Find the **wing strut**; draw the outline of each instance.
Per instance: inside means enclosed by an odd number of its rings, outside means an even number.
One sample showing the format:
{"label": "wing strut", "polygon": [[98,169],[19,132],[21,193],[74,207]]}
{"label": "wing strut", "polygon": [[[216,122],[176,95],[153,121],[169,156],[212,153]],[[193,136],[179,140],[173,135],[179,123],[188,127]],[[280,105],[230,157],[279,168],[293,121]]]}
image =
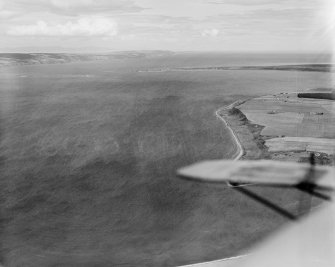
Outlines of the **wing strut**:
{"label": "wing strut", "polygon": [[[331,199],[330,197],[321,193],[315,191],[316,186],[315,179],[315,154],[311,152],[309,161],[310,163],[310,168],[303,182],[299,183],[295,187],[301,191],[309,194],[308,199],[304,198],[300,199],[300,203],[299,212],[300,214],[305,213],[310,211],[311,207],[311,196],[315,196],[324,200],[330,201]],[[240,185],[239,183],[235,183],[229,182],[232,188],[238,191],[259,202],[271,209],[285,217],[291,220],[296,220],[299,218],[282,208],[268,200],[244,188],[243,189],[244,184]]]}
{"label": "wing strut", "polygon": [[280,214],[288,219],[292,220],[296,220],[297,218],[297,217],[289,212],[270,201],[242,187],[238,187],[237,185],[239,184],[230,183],[232,184],[234,189],[240,192],[257,201],[264,205]]}

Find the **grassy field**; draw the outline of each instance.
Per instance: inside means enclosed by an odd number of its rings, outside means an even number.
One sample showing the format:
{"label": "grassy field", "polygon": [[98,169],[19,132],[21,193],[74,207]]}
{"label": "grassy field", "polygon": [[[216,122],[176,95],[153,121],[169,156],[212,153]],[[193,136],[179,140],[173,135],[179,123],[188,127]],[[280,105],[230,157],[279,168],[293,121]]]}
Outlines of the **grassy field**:
{"label": "grassy field", "polygon": [[297,97],[297,94],[279,94],[277,95],[265,96],[248,101],[239,107],[249,120],[257,124],[265,126],[261,134],[271,136],[283,136],[304,137],[335,138],[334,129],[334,120],[333,101],[325,99],[305,98],[301,98]]}
{"label": "grassy field", "polygon": [[[221,121],[214,116],[215,110],[238,99],[276,91],[284,86],[289,90],[296,90],[296,81],[281,73],[266,76],[260,84],[261,72],[240,73],[228,72],[224,75],[215,73],[187,73],[143,74],[132,71],[134,61],[126,64],[111,62],[105,65],[97,63],[32,66],[1,69],[1,148],[0,152],[1,168],[1,262],[8,266],[172,266],[235,255],[283,223],[284,219],[227,187],[217,187],[183,181],[175,177],[175,169],[202,159],[227,158],[235,152],[229,136]],[[254,188],[259,192],[295,212],[298,197],[297,192]],[[327,83],[323,76],[310,76],[301,78],[301,83]]]}
{"label": "grassy field", "polygon": [[[299,93],[283,93],[255,98],[247,101],[236,107],[241,112],[242,110],[243,124],[241,127],[235,126],[236,130],[240,135],[245,146],[256,141],[261,142],[262,146],[263,156],[276,160],[303,161],[308,161],[309,153],[315,152],[317,164],[333,164],[335,151],[334,132],[334,104],[332,98],[333,94],[331,89],[319,88],[320,89]],[[259,130],[253,138],[253,142],[248,141],[243,135],[251,136],[251,127],[256,127],[257,125]],[[255,151],[255,149],[247,149],[246,158],[250,158],[250,151]],[[237,117],[232,116],[231,120]]]}

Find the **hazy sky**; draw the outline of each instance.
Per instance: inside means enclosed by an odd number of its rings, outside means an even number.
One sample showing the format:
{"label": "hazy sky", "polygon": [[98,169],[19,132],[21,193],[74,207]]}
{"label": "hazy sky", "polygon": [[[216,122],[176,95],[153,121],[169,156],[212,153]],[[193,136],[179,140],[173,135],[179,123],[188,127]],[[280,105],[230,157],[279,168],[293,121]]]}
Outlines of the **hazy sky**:
{"label": "hazy sky", "polygon": [[332,27],[335,10],[332,5],[333,0],[174,0],[0,0],[0,51],[64,51],[62,50],[92,52],[106,50],[125,50],[148,49],[226,51],[298,51],[307,52],[311,51],[324,52],[331,49]]}

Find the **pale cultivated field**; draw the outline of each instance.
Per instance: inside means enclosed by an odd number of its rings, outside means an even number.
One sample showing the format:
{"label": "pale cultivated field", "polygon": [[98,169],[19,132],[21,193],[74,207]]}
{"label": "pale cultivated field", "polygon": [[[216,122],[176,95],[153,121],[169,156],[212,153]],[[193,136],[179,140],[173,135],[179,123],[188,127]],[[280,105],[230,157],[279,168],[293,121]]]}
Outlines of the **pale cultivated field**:
{"label": "pale cultivated field", "polygon": [[335,140],[333,139],[324,138],[302,137],[284,137],[282,138],[273,138],[265,141],[266,146],[269,147],[269,151],[273,152],[282,151],[306,151],[310,152],[312,151],[322,153],[330,154],[334,154],[335,148]]}

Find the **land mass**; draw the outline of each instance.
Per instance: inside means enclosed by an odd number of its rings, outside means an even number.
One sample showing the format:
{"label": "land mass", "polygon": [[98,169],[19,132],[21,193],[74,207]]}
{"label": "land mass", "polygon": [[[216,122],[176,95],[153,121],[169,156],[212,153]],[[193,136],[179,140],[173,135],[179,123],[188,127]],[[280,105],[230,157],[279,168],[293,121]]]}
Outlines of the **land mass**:
{"label": "land mass", "polygon": [[260,66],[222,66],[200,67],[189,67],[175,68],[174,70],[194,71],[199,70],[270,70],[291,71],[298,71],[319,72],[334,72],[334,65],[332,64],[295,64],[293,65],[282,65]]}
{"label": "land mass", "polygon": [[270,159],[284,161],[290,161],[303,162],[307,161],[311,152],[315,152],[317,164],[326,165],[331,164],[335,149],[335,112],[333,108],[334,100],[334,90],[322,88],[301,93],[284,93],[259,97],[241,102],[237,102],[229,109],[221,110],[219,114],[228,124],[234,132],[243,149],[243,159]]}
{"label": "land mass", "polygon": [[[125,51],[97,54],[87,54],[65,53],[0,53],[0,67],[9,66],[31,65],[42,64],[59,64],[84,61],[111,60],[135,58],[153,58],[173,55],[177,53],[170,51],[160,50],[144,51]],[[171,68],[140,70],[140,72],[153,72],[176,71],[213,71],[236,70],[263,70],[296,71],[319,72],[334,72],[334,64],[299,64],[289,65],[285,65],[255,66],[215,66],[193,67],[185,67]]]}
{"label": "land mass", "polygon": [[173,52],[156,50],[154,51],[130,51],[116,52],[105,54],[81,54],[59,53],[0,53],[0,67],[7,66],[25,65],[46,64],[55,64],[75,62],[85,61],[108,60],[113,59],[136,58],[144,58],[157,57],[169,55],[173,54]]}

